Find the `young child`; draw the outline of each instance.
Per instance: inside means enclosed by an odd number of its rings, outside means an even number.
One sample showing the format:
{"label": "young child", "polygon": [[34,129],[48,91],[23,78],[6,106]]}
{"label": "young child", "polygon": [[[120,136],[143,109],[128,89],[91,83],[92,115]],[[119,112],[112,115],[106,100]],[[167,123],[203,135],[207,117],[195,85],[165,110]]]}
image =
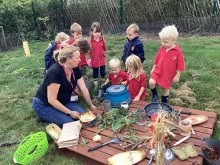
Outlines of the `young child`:
{"label": "young child", "polygon": [[121,69],[121,63],[119,59],[117,58],[112,58],[109,62],[110,73],[109,73],[108,77],[105,82],[105,83],[101,85],[101,88],[102,92],[106,92],[106,90],[109,86],[114,85],[120,85],[118,84],[126,85],[128,77],[126,73]]}
{"label": "young child", "polygon": [[53,56],[54,56],[54,54],[55,50],[59,50],[68,45],[68,41],[70,37],[66,33],[62,32],[61,32],[57,34],[55,38],[55,41],[53,41],[49,44],[47,49],[46,50],[44,58],[45,58],[45,74],[50,67],[51,66],[55,63],[56,63],[56,62]]}
{"label": "young child", "polygon": [[105,72],[106,58],[105,51],[107,50],[106,48],[106,44],[104,40],[102,35],[102,31],[101,26],[99,22],[94,22],[91,26],[90,30],[91,34],[91,52],[90,52],[92,68],[93,68],[93,75],[94,83],[97,87],[98,83],[98,79],[99,73],[100,71],[101,78],[104,79],[105,77]]}
{"label": "young child", "polygon": [[135,101],[141,100],[144,101],[147,94],[146,93],[146,77],[143,71],[142,65],[141,61],[139,57],[135,55],[130,55],[126,60],[126,62],[125,63],[128,74],[128,81],[127,79],[128,89],[132,100]]}
{"label": "young child", "polygon": [[81,25],[80,25],[77,23],[73,23],[70,28],[71,35],[69,36],[71,36],[69,42],[70,45],[74,45],[74,44],[78,39],[82,38],[82,29]]}
{"label": "young child", "polygon": [[154,61],[154,65],[151,71],[151,77],[149,81],[149,85],[152,93],[152,102],[156,102],[158,101],[158,97],[157,93],[156,84],[162,87],[162,98],[161,102],[166,103],[167,103],[169,95],[170,87],[172,83],[172,81],[176,83],[179,82],[181,72],[185,70],[184,62],[184,58],[182,52],[180,48],[176,43],[176,41],[178,37],[178,33],[177,28],[173,25],[171,26],[165,26],[161,31],[159,34],[160,39],[162,44],[162,46],[157,53],[157,54]]}
{"label": "young child", "polygon": [[124,47],[124,49],[122,58],[124,65],[126,60],[131,54],[134,54],[140,58],[141,62],[142,63],[143,63],[145,59],[144,55],[145,55],[144,51],[144,47],[142,41],[140,41],[138,35],[139,31],[139,27],[135,24],[131,24],[127,29],[126,31],[127,35],[127,40],[128,40]]}
{"label": "young child", "polygon": [[[71,34],[70,40],[69,41],[69,45],[75,45],[77,42],[78,41],[82,38],[82,27],[77,23],[73,23],[70,28]],[[80,53],[80,58],[81,60],[78,66],[80,67],[82,74],[82,75],[86,75],[86,70],[87,64],[86,53]]]}

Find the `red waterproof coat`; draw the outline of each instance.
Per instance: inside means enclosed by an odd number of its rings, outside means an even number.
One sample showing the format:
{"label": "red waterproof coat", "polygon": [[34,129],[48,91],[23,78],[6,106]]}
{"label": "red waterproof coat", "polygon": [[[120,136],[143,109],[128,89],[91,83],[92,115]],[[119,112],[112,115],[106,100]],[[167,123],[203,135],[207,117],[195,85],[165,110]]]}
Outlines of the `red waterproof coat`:
{"label": "red waterproof coat", "polygon": [[106,58],[105,51],[107,50],[106,48],[106,44],[104,40],[102,38],[98,41],[97,41],[92,38],[91,41],[91,46],[92,48],[90,53],[92,66],[94,68],[99,68],[101,66],[105,66],[106,64]]}

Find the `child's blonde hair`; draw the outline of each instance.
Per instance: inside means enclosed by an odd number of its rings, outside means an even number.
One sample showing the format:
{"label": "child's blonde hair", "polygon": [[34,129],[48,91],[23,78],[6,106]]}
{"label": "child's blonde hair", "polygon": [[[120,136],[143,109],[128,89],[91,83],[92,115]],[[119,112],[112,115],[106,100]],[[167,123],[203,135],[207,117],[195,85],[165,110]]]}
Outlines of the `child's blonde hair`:
{"label": "child's blonde hair", "polygon": [[121,63],[119,59],[117,58],[112,58],[109,62],[109,67],[112,68],[121,68]]}
{"label": "child's blonde hair", "polygon": [[92,33],[94,28],[96,28],[96,32],[101,32],[101,36],[102,35],[102,31],[101,24],[99,22],[96,22],[92,23],[92,24],[90,28],[91,37],[93,37]]}
{"label": "child's blonde hair", "polygon": [[159,31],[159,36],[161,39],[166,38],[172,38],[173,40],[177,40],[179,34],[176,27],[174,26],[176,25],[168,25],[170,26],[165,26],[161,31],[160,33]]}
{"label": "child's blonde hair", "polygon": [[82,29],[81,25],[80,25],[77,23],[73,23],[70,28],[71,33],[78,32],[78,33],[82,32]]}
{"label": "child's blonde hair", "polygon": [[138,78],[143,71],[143,69],[141,61],[139,57],[133,54],[131,55],[127,58],[125,64],[127,69],[128,68],[132,68],[132,71],[134,72],[130,73],[130,75],[129,79]]}
{"label": "child's blonde hair", "polygon": [[139,28],[137,24],[133,23],[134,24],[129,25],[126,31],[126,33],[127,33],[133,29],[134,29],[134,33],[139,33]]}
{"label": "child's blonde hair", "polygon": [[63,32],[60,32],[56,35],[55,40],[57,43],[61,43],[62,41],[69,40],[70,36]]}

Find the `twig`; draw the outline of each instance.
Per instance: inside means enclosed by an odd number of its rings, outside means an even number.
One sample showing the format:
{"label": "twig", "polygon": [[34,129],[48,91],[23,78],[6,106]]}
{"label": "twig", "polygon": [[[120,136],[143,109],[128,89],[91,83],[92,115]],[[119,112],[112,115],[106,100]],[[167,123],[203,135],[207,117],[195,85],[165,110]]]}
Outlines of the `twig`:
{"label": "twig", "polygon": [[101,129],[97,132],[95,133],[98,134],[104,130],[106,129]]}
{"label": "twig", "polygon": [[131,149],[132,150],[133,150],[145,141],[143,140],[141,140],[137,142]]}
{"label": "twig", "polygon": [[135,144],[136,143],[130,143],[130,144],[123,146],[122,149],[124,150],[131,146]]}

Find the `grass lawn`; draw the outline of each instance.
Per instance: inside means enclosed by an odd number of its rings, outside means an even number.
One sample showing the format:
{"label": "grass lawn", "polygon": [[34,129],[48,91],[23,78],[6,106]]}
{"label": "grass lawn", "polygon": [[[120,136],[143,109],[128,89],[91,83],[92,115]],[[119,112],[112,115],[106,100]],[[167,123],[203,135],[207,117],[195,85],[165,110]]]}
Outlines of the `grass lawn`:
{"label": "grass lawn", "polygon": [[[33,132],[44,131],[46,124],[38,121],[37,117],[31,107],[31,103],[37,89],[43,78],[44,62],[44,53],[48,43],[46,42],[33,42],[29,44],[32,56],[30,57],[25,57],[22,47],[14,51],[2,52],[0,54],[0,109],[1,122],[0,133],[0,143],[20,140]],[[177,84],[173,84],[171,91],[171,95],[169,104],[174,105],[203,110],[216,112],[220,117],[220,71],[220,41],[219,36],[215,37],[203,37],[194,36],[190,37],[182,38],[178,40],[184,54],[186,63],[186,72],[181,75],[181,81]],[[81,164],[79,161],[67,158],[59,154],[55,149],[52,141],[49,137],[49,148],[44,157],[35,163],[40,165],[45,164]],[[160,45],[160,42],[158,38],[148,38],[141,36],[144,43],[146,55],[146,60],[143,65],[146,74],[148,78],[151,69],[153,65],[153,59]],[[108,50],[107,56],[108,60],[114,56],[121,58],[125,37],[111,36],[105,36]],[[5,165],[13,164],[12,158],[17,146],[16,145],[9,147],[0,147],[0,164]],[[217,121],[213,137],[219,140],[220,136],[220,120]],[[150,93],[149,89],[146,90]]]}

